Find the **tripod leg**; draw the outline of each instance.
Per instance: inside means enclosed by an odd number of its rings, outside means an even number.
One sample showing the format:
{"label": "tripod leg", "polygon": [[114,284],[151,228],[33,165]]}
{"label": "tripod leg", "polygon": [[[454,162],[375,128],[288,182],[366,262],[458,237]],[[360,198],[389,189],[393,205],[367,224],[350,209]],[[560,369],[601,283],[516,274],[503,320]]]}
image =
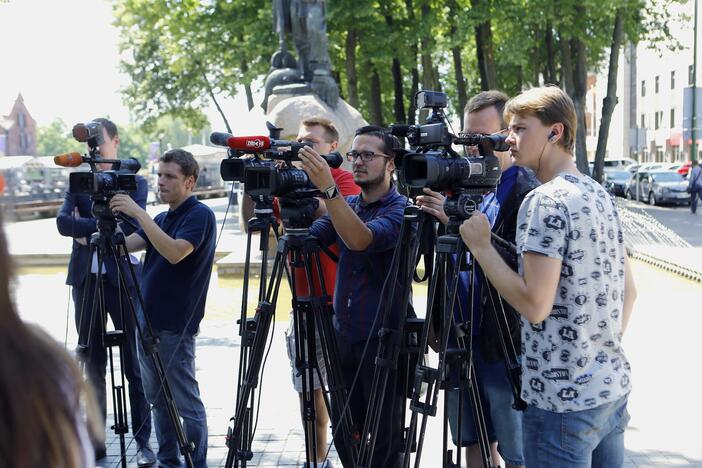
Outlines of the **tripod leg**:
{"label": "tripod leg", "polygon": [[[156,347],[158,343],[158,338],[154,337],[152,329],[144,308],[144,301],[138,285],[136,273],[129,259],[123,235],[117,243],[118,247],[112,247],[118,266],[117,270],[121,282],[124,283],[125,277],[120,259],[124,258],[128,266],[131,279],[135,289],[144,324],[143,330],[139,323],[134,300],[130,297],[128,302],[130,314],[137,325],[136,329],[140,340],[138,348],[139,352],[143,352],[143,365],[141,369],[144,373],[143,378],[147,378],[146,373],[154,371],[153,381],[158,389],[150,400],[155,401],[156,395],[162,394],[166,413],[176,436],[177,443],[188,467],[193,468],[192,453],[194,449],[194,444],[188,441],[181,421],[179,412],[159,353]],[[198,450],[206,450],[206,446],[201,446]],[[144,387],[149,387],[145,380]],[[201,444],[206,444],[206,440]]]}
{"label": "tripod leg", "polygon": [[[253,456],[250,452],[244,453],[238,448],[244,445],[241,439],[244,433],[247,410],[246,405],[253,390],[258,384],[261,369],[267,340],[273,318],[287,251],[286,243],[283,241],[275,258],[272,273],[273,278],[267,289],[265,300],[259,303],[254,320],[256,321],[256,330],[250,355],[250,360],[246,376],[240,389],[237,398],[238,403],[232,423],[232,427],[227,441],[228,451],[225,466],[229,468],[241,459],[249,459]],[[253,438],[253,433],[248,437]]]}

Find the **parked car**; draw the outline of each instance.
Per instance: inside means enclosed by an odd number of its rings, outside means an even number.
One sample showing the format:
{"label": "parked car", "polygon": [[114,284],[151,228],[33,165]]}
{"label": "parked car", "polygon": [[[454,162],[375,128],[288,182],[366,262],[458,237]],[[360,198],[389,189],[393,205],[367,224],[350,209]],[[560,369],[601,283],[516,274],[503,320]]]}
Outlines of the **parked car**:
{"label": "parked car", "polygon": [[631,200],[637,197],[637,186],[638,188],[638,199],[647,201],[650,205],[655,205],[663,203],[690,204],[690,195],[686,192],[687,182],[680,174],[674,171],[662,170],[649,171],[639,172],[631,177],[626,185],[626,197]]}
{"label": "parked car", "polygon": [[684,177],[687,177],[691,169],[691,161],[686,161],[688,162],[683,163],[680,167],[675,170]]}
{"label": "parked car", "polygon": [[611,171],[606,171],[604,175],[604,187],[611,193],[615,195],[624,197],[628,180],[631,178],[631,174],[626,170],[613,170]]}
{"label": "parked car", "polygon": [[615,170],[623,170],[637,163],[635,160],[628,158],[622,158],[618,159],[608,159],[604,160],[603,165],[604,169],[606,170],[610,169]]}

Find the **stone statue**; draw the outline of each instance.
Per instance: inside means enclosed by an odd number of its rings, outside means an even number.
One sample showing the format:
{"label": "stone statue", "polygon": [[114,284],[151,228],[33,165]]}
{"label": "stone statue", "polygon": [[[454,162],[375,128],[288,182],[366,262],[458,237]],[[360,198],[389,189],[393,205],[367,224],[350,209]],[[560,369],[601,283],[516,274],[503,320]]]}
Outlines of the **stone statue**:
{"label": "stone statue", "polygon": [[[279,48],[273,55],[271,61],[271,69],[266,79],[264,101],[263,106],[266,111],[268,98],[275,88],[285,87],[286,94],[306,94],[311,90],[332,108],[336,107],[339,96],[338,85],[332,76],[327,42],[324,0],[273,0],[274,26],[279,38]],[[288,50],[286,38],[287,34],[291,34],[298,57],[297,62]]]}

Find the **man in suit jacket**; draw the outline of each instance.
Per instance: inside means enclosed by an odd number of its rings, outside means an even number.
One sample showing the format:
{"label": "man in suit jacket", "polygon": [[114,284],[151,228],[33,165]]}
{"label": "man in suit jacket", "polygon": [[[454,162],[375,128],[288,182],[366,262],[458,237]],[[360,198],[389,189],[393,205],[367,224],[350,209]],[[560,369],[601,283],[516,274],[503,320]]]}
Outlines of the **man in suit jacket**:
{"label": "man in suit jacket", "polygon": [[[120,302],[117,261],[110,253],[105,254],[103,274],[97,274],[97,258],[90,258],[90,236],[97,231],[97,222],[91,211],[92,202],[88,194],[72,194],[67,192],[57,219],[59,234],[74,238],[66,283],[73,287],[72,292],[75,308],[75,322],[84,344],[90,331],[86,360],[86,371],[102,409],[103,421],[106,416],[106,375],[107,353],[102,341],[101,328],[97,321],[98,315],[94,315],[94,325],[90,328],[91,314],[98,314],[100,310],[92,310],[96,280],[103,283],[105,309],[109,314],[116,330],[123,330],[126,339],[124,345],[124,372],[127,377],[132,426],[132,432],[137,443],[137,462],[139,466],[149,466],[155,463],[156,459],[149,445],[151,422],[149,407],[145,398],[136,351],[137,333],[126,297]],[[105,160],[118,158],[119,136],[115,124],[103,118],[94,120],[102,124],[104,143],[99,146],[100,154]],[[137,191],[130,195],[143,209],[146,205],[148,188],[145,178],[137,175]],[[130,290],[130,296],[136,299],[135,286],[128,272],[126,261],[122,260],[125,284]],[[127,222],[120,222],[119,225],[126,237],[136,229]],[[96,461],[106,457],[106,449],[103,445],[96,448]],[[100,170],[112,170],[111,164],[98,164]],[[141,273],[141,263],[134,265],[139,282]]]}

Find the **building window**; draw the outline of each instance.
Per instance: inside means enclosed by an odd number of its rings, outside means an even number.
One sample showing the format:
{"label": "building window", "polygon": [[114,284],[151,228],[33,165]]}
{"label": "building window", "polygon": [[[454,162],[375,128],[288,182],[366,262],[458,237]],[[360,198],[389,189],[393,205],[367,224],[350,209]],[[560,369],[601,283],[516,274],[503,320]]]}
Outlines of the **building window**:
{"label": "building window", "polygon": [[640,128],[646,128],[645,119],[645,114],[641,114],[640,119]]}
{"label": "building window", "polygon": [[645,80],[642,80],[641,83],[641,96],[644,97],[645,97],[646,93],[646,85]]}
{"label": "building window", "polygon": [[20,137],[20,149],[22,153],[26,152],[27,148],[27,137],[25,134],[21,134]]}
{"label": "building window", "polygon": [[675,71],[671,71],[670,77],[670,81],[671,85],[670,84],[670,89],[675,89]]}
{"label": "building window", "polygon": [[663,113],[662,111],[658,111],[656,112],[655,113],[655,124],[654,128],[657,130],[662,126],[663,120]]}
{"label": "building window", "polygon": [[659,93],[660,83],[660,76],[656,76],[655,79],[655,93],[657,94]]}
{"label": "building window", "polygon": [[23,112],[19,112],[21,113],[18,113],[18,118],[19,128],[21,129],[25,128],[25,116]]}
{"label": "building window", "polygon": [[675,110],[673,107],[670,111],[670,129],[675,128]]}
{"label": "building window", "polygon": [[688,84],[690,85],[694,85],[694,78],[693,80],[694,70],[693,65],[690,65],[688,68]]}

